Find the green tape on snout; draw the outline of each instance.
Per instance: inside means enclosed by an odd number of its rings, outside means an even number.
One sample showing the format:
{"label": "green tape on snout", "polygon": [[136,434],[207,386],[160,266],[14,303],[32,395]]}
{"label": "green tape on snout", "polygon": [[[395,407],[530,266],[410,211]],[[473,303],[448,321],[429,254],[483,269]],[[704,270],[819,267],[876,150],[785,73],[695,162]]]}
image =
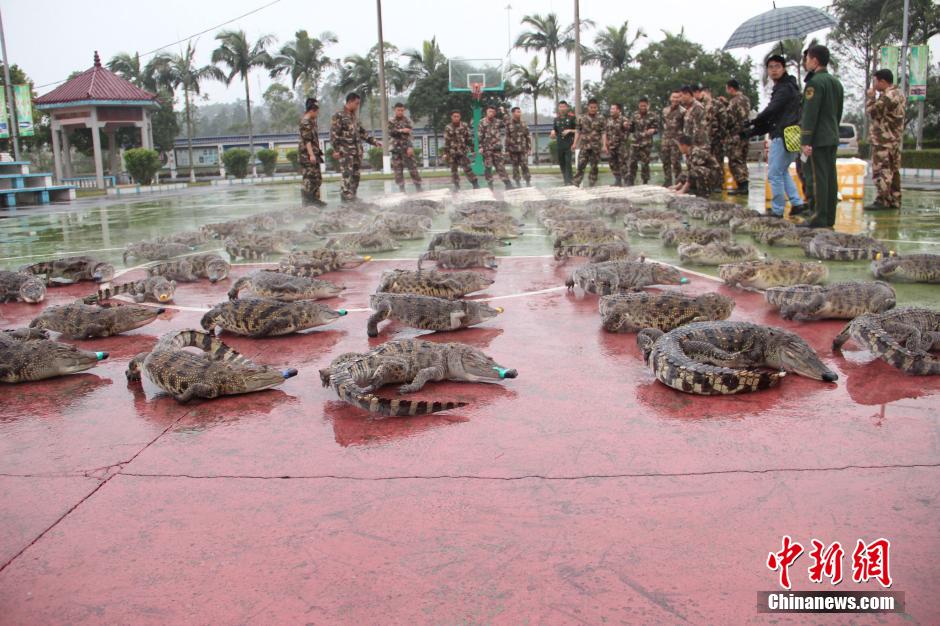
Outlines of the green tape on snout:
{"label": "green tape on snout", "polygon": [[496,367],[492,368],[496,371],[501,379],[504,378],[506,374],[509,370],[505,368]]}
{"label": "green tape on snout", "polygon": [[682,277],[681,276],[679,283],[681,284],[685,284],[690,282],[688,278]]}
{"label": "green tape on snout", "polygon": [[95,352],[95,354],[98,361],[103,360],[107,358],[109,353],[105,352],[97,351],[99,352]]}
{"label": "green tape on snout", "polygon": [[345,309],[339,309],[337,311],[340,316],[344,316],[347,315],[348,311]]}

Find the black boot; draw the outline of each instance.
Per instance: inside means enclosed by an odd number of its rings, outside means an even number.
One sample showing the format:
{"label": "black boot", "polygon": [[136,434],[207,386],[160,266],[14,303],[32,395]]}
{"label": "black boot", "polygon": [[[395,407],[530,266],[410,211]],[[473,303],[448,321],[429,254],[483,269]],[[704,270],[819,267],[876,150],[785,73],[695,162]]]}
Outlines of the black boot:
{"label": "black boot", "polygon": [[506,189],[509,190],[514,189],[518,187],[518,185],[507,179],[504,183]]}
{"label": "black boot", "polygon": [[479,189],[479,182],[478,180],[474,180],[473,182],[472,180],[472,185],[473,189]]}
{"label": "black boot", "polygon": [[747,196],[749,193],[749,181],[744,181],[738,184],[736,189],[728,191],[729,195],[742,195]]}
{"label": "black boot", "polygon": [[422,192],[423,190],[422,183],[416,183],[415,185],[417,193],[418,192]]}
{"label": "black boot", "polygon": [[531,187],[531,179],[526,179],[526,187]]}
{"label": "black boot", "polygon": [[401,193],[405,193],[405,186],[406,185],[402,184],[398,186]]}
{"label": "black boot", "polygon": [[453,183],[453,188],[455,192],[459,192],[460,191],[460,187],[459,183]]}
{"label": "black boot", "polygon": [[614,181],[613,186],[619,187],[623,187],[622,178],[618,176],[615,176],[615,180]]}
{"label": "black boot", "polygon": [[494,183],[491,179],[490,181],[487,181],[487,185],[490,190],[494,190]]}

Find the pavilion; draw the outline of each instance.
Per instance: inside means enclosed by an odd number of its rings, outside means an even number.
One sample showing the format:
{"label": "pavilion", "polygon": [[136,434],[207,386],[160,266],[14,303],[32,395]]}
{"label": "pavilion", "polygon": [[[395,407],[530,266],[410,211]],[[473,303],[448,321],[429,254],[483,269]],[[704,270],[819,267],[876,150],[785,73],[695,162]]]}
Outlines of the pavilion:
{"label": "pavilion", "polygon": [[36,107],[50,114],[55,173],[59,182],[73,177],[69,138],[69,133],[77,128],[91,128],[94,154],[96,184],[99,189],[105,189],[100,131],[104,130],[108,143],[110,172],[113,177],[119,170],[116,130],[123,127],[135,127],[140,129],[142,147],[152,149],[153,145],[151,118],[152,110],[159,107],[157,96],[142,89],[102,67],[98,52],[94,51],[94,66],[36,100]]}

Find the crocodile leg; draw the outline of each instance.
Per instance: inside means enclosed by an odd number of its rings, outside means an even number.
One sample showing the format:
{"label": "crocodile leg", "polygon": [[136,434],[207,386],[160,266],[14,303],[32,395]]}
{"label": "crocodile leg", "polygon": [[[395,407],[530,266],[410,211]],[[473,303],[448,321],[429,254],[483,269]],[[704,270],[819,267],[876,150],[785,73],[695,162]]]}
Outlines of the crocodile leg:
{"label": "crocodile leg", "polygon": [[933,342],[931,338],[923,336],[921,330],[916,326],[899,322],[885,321],[882,325],[883,330],[893,337],[898,343],[904,345],[909,350],[913,352],[920,352],[929,350]]}
{"label": "crocodile leg", "polygon": [[637,337],[637,344],[643,354],[644,361],[648,366],[649,362],[649,358],[655,341],[661,337],[664,333],[658,329],[654,328],[647,328],[639,331]]}
{"label": "crocodile leg", "polygon": [[383,357],[382,361],[371,374],[368,385],[361,388],[364,393],[371,393],[388,383],[406,380],[404,375],[408,368],[408,363],[406,359],[393,357]]}
{"label": "crocodile leg", "polygon": [[367,322],[367,335],[370,337],[377,337],[379,332],[378,329],[378,324],[388,318],[391,312],[391,307],[389,303],[385,302],[379,304],[376,310],[369,318]]}
{"label": "crocodile leg", "polygon": [[456,330],[462,327],[462,320],[466,317],[466,313],[463,311],[455,311],[450,314],[450,322],[451,330]]}
{"label": "crocodile leg", "polygon": [[266,321],[252,336],[257,337],[278,336],[292,333],[296,330],[292,322],[287,315],[281,314],[272,319]]}
{"label": "crocodile leg", "polygon": [[400,387],[398,391],[403,394],[418,391],[429,381],[439,381],[444,379],[445,372],[443,366],[437,365],[420,370],[411,383]]}
{"label": "crocodile leg", "polygon": [[95,323],[91,323],[84,328],[83,337],[75,337],[79,339],[83,338],[106,337],[110,336],[111,334],[110,330],[106,327],[100,324]]}
{"label": "crocodile leg", "polygon": [[852,323],[850,322],[846,324],[840,333],[834,338],[832,346],[834,351],[841,350],[842,346],[851,338],[850,331]]}
{"label": "crocodile leg", "polygon": [[186,402],[196,397],[209,399],[217,397],[219,395],[217,389],[210,385],[201,383],[196,383],[187,387],[186,390],[178,394],[173,394],[174,399],[180,402]]}

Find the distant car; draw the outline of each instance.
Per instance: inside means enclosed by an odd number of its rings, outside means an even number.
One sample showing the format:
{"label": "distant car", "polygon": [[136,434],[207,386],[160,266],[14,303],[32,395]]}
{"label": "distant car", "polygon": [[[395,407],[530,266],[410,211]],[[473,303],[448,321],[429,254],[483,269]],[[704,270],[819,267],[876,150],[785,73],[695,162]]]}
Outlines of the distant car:
{"label": "distant car", "polygon": [[856,156],[859,150],[857,130],[854,124],[840,124],[839,129],[839,146],[837,152],[837,156]]}

